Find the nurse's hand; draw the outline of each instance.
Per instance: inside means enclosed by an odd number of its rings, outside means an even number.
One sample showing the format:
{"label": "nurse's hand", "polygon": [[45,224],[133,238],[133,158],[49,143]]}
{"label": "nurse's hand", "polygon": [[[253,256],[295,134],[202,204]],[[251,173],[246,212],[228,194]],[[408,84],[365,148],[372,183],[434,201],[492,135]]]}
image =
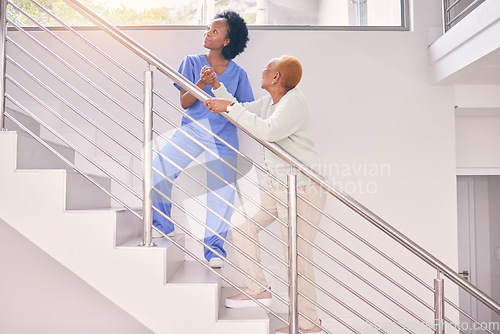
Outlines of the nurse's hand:
{"label": "nurse's hand", "polygon": [[207,108],[209,110],[216,114],[223,112],[227,112],[227,108],[232,102],[230,101],[218,98],[210,98],[205,101],[205,105]]}
{"label": "nurse's hand", "polygon": [[220,87],[220,83],[219,82],[216,74],[213,68],[212,68],[208,66],[205,66],[201,69],[200,78],[206,85],[212,85],[212,88],[216,89]]}

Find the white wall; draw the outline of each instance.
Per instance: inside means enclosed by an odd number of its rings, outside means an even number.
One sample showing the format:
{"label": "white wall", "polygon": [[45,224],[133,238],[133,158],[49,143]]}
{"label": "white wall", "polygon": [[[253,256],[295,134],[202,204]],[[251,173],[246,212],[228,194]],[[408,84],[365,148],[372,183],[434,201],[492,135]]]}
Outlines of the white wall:
{"label": "white wall", "polygon": [[152,332],[73,273],[63,266],[0,219],[0,266],[2,273],[0,280],[1,301],[0,306],[0,332],[21,334],[26,333],[52,334],[61,333],[126,333],[135,334]]}
{"label": "white wall", "polygon": [[457,172],[462,175],[494,175],[500,173],[500,160],[499,155],[500,151],[497,144],[500,139],[500,108],[456,108],[456,136],[457,158]]}
{"label": "white wall", "polygon": [[[304,77],[299,87],[309,100],[313,136],[325,164],[328,178],[339,185],[350,185],[347,189],[352,195],[381,217],[454,269],[457,264],[454,110],[455,100],[453,87],[435,86],[430,83],[430,68],[428,62],[428,34],[441,26],[440,1],[422,0],[413,2],[412,17],[413,30],[408,32],[274,31],[250,30],[250,41],[247,51],[235,59],[248,73],[257,98],[266,94],[259,88],[261,71],[270,59],[286,53],[300,58],[304,68]],[[128,34],[176,69],[184,55],[202,52],[202,30],[136,30],[129,30]],[[379,235],[358,218],[342,209],[341,205],[331,200],[328,207],[337,218],[361,233],[368,233],[375,244],[383,249],[387,249],[404,264],[414,268],[415,272],[426,276],[426,282],[431,285],[436,272],[419,265],[420,261],[384,236]],[[85,35],[106,47],[125,64],[134,66],[139,76],[146,65],[116,47],[99,33],[86,31]],[[160,78],[154,85],[176,101],[178,93],[166,79]],[[339,306],[334,310],[341,316],[350,317],[350,313]],[[387,267],[388,274],[401,275],[398,271]],[[329,222],[324,222],[325,229],[335,231]],[[248,148],[254,147],[243,140],[242,146]],[[432,296],[426,293],[425,298],[432,304]],[[370,185],[370,191],[359,184]],[[451,299],[456,297],[451,288]],[[344,172],[337,172],[341,167]]]}

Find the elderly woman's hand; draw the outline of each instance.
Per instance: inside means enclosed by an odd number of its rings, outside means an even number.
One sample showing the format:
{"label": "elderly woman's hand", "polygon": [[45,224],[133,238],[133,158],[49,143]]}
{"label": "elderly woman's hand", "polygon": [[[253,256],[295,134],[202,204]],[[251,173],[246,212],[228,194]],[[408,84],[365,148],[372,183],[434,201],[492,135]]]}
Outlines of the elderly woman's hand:
{"label": "elderly woman's hand", "polygon": [[227,107],[233,102],[230,101],[218,98],[210,98],[205,101],[205,105],[207,108],[209,110],[216,114],[227,111]]}

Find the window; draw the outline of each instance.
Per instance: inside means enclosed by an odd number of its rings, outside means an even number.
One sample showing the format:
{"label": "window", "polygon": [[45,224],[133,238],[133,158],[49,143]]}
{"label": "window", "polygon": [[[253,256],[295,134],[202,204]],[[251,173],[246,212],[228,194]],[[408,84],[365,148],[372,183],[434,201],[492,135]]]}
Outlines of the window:
{"label": "window", "polygon": [[[80,0],[115,25],[124,26],[149,25],[183,25],[192,26],[205,25],[210,22],[216,13],[226,9],[234,10],[240,13],[249,25],[268,28],[292,28],[307,29],[339,27],[390,27],[397,28],[406,27],[405,18],[409,0],[139,0]],[[63,0],[37,0],[45,7],[49,9],[57,16],[72,25],[92,25],[68,9]],[[30,13],[39,17],[43,23],[51,25],[58,25],[37,13],[36,6],[25,0],[12,0],[16,4]],[[25,25],[32,25],[27,18],[20,18]]]}

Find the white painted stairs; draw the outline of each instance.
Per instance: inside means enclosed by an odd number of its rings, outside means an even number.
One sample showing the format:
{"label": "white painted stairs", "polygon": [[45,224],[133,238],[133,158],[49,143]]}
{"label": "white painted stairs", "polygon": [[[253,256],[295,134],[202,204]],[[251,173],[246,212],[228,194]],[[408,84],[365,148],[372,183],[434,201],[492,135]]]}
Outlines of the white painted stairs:
{"label": "white painted stairs", "polygon": [[[60,263],[77,275],[110,300],[155,333],[174,333],[183,334],[214,333],[269,334],[269,319],[263,310],[257,309],[245,312],[226,309],[221,305],[221,294],[227,295],[230,291],[222,292],[220,279],[208,269],[194,261],[186,261],[184,253],[165,239],[158,241],[158,247],[137,247],[142,229],[140,221],[131,213],[121,209],[110,208],[110,199],[103,192],[67,166],[39,143],[27,135],[14,131],[0,131],[0,217],[11,226]],[[56,145],[51,145],[69,159],[74,159],[74,154],[70,149]],[[109,187],[110,181],[101,177],[94,177],[103,187]],[[180,234],[175,240],[183,245],[184,237]]]}

